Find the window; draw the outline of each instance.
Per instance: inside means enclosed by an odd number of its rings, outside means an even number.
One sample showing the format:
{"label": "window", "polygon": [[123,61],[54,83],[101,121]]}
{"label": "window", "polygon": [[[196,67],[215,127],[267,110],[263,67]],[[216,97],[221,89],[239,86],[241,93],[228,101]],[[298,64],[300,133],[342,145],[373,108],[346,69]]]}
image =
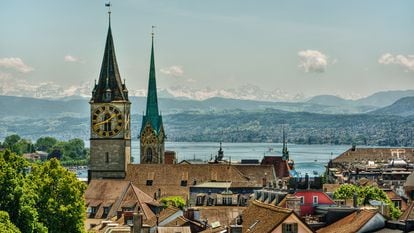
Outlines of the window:
{"label": "window", "polygon": [[296,223],[283,223],[282,226],[282,233],[297,233],[298,231],[298,224]]}
{"label": "window", "polygon": [[90,212],[91,210],[91,214],[96,214],[97,210],[97,207],[91,207]]}
{"label": "window", "polygon": [[106,152],[105,157],[105,162],[108,163],[109,163],[109,152]]}
{"label": "window", "polygon": [[187,186],[187,180],[181,180],[181,186]]}
{"label": "window", "polygon": [[316,205],[318,204],[318,196],[313,196],[313,204]]}
{"label": "window", "polygon": [[103,209],[103,213],[102,218],[106,218],[108,216],[110,209],[110,207],[104,207]]}
{"label": "window", "polygon": [[304,200],[304,196],[299,196],[301,206],[302,205],[305,203]]}
{"label": "window", "polygon": [[152,149],[151,148],[147,148],[146,153],[146,162],[152,162],[153,152],[152,154]]}
{"label": "window", "polygon": [[146,183],[147,186],[152,186],[153,182],[153,180],[147,180]]}
{"label": "window", "polygon": [[222,201],[223,205],[232,205],[232,197],[230,196],[227,197],[225,196],[224,195]]}
{"label": "window", "polygon": [[198,206],[202,206],[204,203],[204,196],[198,196],[196,201],[196,205]]}

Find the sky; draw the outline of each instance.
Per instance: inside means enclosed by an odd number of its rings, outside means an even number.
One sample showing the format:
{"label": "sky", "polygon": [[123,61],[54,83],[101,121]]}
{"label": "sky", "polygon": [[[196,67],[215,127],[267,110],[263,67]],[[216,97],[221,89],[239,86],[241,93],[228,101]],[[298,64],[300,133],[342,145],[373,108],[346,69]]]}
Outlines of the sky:
{"label": "sky", "polygon": [[[414,1],[351,0],[347,1],[328,0],[324,1],[252,0],[208,0],[111,0],[111,23],[118,63],[122,77],[130,90],[147,89],[151,39],[151,26],[155,24],[155,59],[157,70],[157,84],[159,88],[229,89],[253,84],[265,91],[279,90],[293,94],[301,93],[307,96],[329,94],[351,97],[366,96],[379,91],[414,89]],[[55,0],[1,0],[0,15],[0,85],[0,89],[12,88],[15,83],[23,83],[34,86],[40,83],[47,83],[69,88],[83,85],[92,89],[92,84],[99,74],[108,26],[108,10],[105,6],[106,1],[88,0],[59,1]]]}

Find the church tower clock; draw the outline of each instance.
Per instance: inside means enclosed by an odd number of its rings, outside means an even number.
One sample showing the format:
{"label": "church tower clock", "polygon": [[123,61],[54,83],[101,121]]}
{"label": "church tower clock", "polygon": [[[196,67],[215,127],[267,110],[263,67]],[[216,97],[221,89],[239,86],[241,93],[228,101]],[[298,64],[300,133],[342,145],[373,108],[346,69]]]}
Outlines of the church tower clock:
{"label": "church tower clock", "polygon": [[162,116],[159,114],[156,84],[155,66],[154,57],[154,33],[152,33],[152,42],[150,64],[149,78],[147,100],[146,113],[143,117],[141,129],[139,139],[140,137],[140,164],[160,164],[164,163],[164,152],[165,148],[164,146],[165,134],[162,120]]}
{"label": "church tower clock", "polygon": [[91,114],[90,119],[91,123],[90,138],[90,159],[88,175],[88,179],[113,178],[117,178],[121,179],[126,176],[127,164],[130,163],[131,149],[130,120],[130,102],[128,98],[128,91],[124,83],[122,83],[116,59],[114,45],[111,31],[110,10],[109,13],[109,24],[104,54],[98,82],[95,84],[90,102],[90,106]]}

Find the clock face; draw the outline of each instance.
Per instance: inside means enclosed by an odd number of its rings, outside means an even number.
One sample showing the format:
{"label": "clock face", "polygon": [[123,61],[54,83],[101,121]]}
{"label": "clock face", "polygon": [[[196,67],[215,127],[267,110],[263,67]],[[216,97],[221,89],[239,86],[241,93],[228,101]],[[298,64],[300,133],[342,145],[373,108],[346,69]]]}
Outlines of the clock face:
{"label": "clock face", "polygon": [[122,112],[117,108],[111,105],[104,105],[97,108],[93,111],[92,120],[92,129],[97,135],[105,137],[110,137],[115,136],[121,132],[123,128],[124,121]]}

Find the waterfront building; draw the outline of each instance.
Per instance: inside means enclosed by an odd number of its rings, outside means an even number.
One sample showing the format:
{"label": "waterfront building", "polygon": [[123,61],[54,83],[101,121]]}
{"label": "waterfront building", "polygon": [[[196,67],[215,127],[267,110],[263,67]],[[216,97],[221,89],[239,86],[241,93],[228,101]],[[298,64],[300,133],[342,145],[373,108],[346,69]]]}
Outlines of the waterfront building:
{"label": "waterfront building", "polygon": [[139,137],[140,141],[140,164],[164,164],[164,154],[165,148],[164,141],[166,137],[165,135],[162,118],[161,114],[159,113],[157,93],[156,82],[156,76],[154,56],[154,33],[152,33],[152,41],[150,63],[149,77],[148,86],[147,99],[146,112],[143,116],[142,124]]}

